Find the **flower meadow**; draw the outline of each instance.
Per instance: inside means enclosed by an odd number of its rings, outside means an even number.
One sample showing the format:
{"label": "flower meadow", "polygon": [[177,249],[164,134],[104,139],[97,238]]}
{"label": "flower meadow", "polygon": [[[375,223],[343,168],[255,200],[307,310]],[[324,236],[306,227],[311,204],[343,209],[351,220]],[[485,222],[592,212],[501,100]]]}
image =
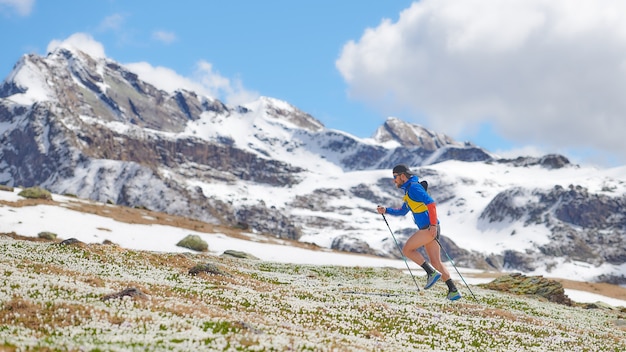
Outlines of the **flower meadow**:
{"label": "flower meadow", "polygon": [[[428,291],[418,291],[410,276],[398,269],[382,267],[359,267],[289,264],[205,253],[166,253],[125,249],[115,244],[68,244],[10,234],[0,234],[0,350],[13,351],[622,351],[626,350],[625,312],[615,309],[590,309],[560,305],[533,297],[519,296],[471,286],[477,300],[461,285],[464,298],[453,303],[445,299],[445,285],[438,284]],[[190,268],[204,265],[218,270],[189,274]],[[122,295],[130,290],[138,294]]]}

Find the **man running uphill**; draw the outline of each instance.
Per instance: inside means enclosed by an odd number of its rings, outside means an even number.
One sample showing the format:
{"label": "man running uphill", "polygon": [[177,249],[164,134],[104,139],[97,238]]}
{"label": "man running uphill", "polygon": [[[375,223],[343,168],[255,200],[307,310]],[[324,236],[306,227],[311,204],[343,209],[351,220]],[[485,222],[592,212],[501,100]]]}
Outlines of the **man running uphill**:
{"label": "man running uphill", "polygon": [[[412,173],[406,165],[401,164],[393,167],[393,176],[396,187],[405,190],[402,207],[397,209],[377,206],[378,213],[399,216],[405,215],[411,210],[414,221],[418,229],[406,242],[402,250],[404,255],[422,267],[427,272],[427,281],[425,289],[432,287],[442,277],[449,289],[447,298],[452,301],[460,299],[461,295],[451,278],[450,274],[441,261],[441,255],[439,243],[435,239],[439,237],[440,229],[434,201],[419,182],[418,177]],[[432,265],[416,250],[420,247],[424,247]]]}

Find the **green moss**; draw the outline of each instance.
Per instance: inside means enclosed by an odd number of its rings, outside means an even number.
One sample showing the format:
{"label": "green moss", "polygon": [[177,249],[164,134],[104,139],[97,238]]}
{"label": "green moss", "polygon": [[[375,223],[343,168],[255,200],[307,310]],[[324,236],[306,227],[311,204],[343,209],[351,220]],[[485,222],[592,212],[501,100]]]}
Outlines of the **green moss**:
{"label": "green moss", "polygon": [[52,232],[45,231],[38,233],[38,237],[44,239],[50,240],[54,240],[57,238],[57,234],[56,234]]}
{"label": "green moss", "polygon": [[176,244],[177,246],[187,248],[196,251],[203,252],[208,250],[208,246],[207,242],[201,239],[200,236],[196,235],[188,235]]}
{"label": "green moss", "polygon": [[52,196],[50,192],[42,188],[38,187],[32,187],[24,189],[22,191],[17,194],[25,198],[34,199],[39,199],[52,200]]}

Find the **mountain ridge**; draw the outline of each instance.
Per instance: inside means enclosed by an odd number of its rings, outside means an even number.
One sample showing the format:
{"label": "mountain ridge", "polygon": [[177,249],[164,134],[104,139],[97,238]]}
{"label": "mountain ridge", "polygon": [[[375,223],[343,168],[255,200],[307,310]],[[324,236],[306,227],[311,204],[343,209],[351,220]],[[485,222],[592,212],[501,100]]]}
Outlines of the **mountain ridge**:
{"label": "mountain ridge", "polygon": [[[170,93],[142,80],[139,76],[109,58],[93,58],[79,51],[61,48],[44,58],[26,54],[0,87],[0,183],[15,186],[40,185],[60,194],[69,193],[93,200],[131,206],[140,206],[210,222],[241,226],[271,236],[312,242],[331,248],[335,238],[347,250],[362,250],[381,256],[400,256],[371,212],[377,204],[392,204],[400,198],[389,179],[389,171],[397,162],[409,165],[430,182],[448,233],[443,233],[457,259],[473,266],[516,267],[532,272],[567,266],[569,257],[601,269],[599,274],[588,277],[619,283],[626,282],[624,266],[626,256],[625,221],[619,214],[623,209],[625,173],[608,170],[591,177],[592,170],[573,165],[564,156],[550,155],[539,158],[502,159],[481,148],[394,118],[388,118],[371,138],[361,139],[342,131],[328,129],[314,117],[279,99],[265,97],[244,106],[232,106],[183,88]],[[461,235],[469,231],[474,239],[500,236],[502,245],[486,250]],[[414,230],[411,223],[393,222],[402,241]],[[599,210],[572,205],[593,199]],[[579,222],[587,213],[595,214],[601,222]],[[575,248],[568,252],[557,249],[564,239]],[[552,208],[531,205],[536,199],[551,202]],[[540,186],[528,181],[539,177]],[[508,245],[519,241],[520,247]]]}

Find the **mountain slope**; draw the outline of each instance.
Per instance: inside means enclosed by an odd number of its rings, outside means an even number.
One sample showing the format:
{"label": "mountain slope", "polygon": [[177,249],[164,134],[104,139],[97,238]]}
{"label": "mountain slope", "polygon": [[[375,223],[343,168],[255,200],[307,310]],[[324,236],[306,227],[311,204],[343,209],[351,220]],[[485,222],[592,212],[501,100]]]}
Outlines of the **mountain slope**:
{"label": "mountain slope", "polygon": [[183,90],[169,93],[140,80],[137,75],[109,59],[93,58],[78,50],[59,48],[44,58],[33,55],[24,56],[0,88],[0,118],[3,146],[0,182],[13,185],[41,185],[59,193],[70,193],[93,199],[193,216],[206,221],[246,224],[264,232],[270,232],[281,237],[298,238],[301,231],[284,216],[273,214],[284,226],[256,220],[265,206],[257,199],[252,204],[232,205],[230,199],[215,197],[215,187],[248,187],[246,183],[280,188],[293,186],[313,171],[338,172],[346,170],[388,167],[414,153],[420,163],[433,152],[418,146],[411,149],[384,146],[359,139],[339,131],[328,130],[311,116],[284,102],[265,97],[247,106],[229,107],[214,99]]}
{"label": "mountain slope", "polygon": [[33,350],[50,349],[77,350],[174,351],[208,350],[381,350],[390,351],[409,350],[476,351],[560,350],[617,351],[626,349],[623,312],[607,309],[588,309],[578,306],[569,307],[529,296],[506,294],[473,286],[478,300],[467,299],[451,303],[445,303],[443,285],[417,294],[409,276],[397,269],[322,265],[288,264],[201,253],[160,253],[128,250],[112,244],[63,244],[23,239],[13,234],[0,234],[0,263],[4,284],[0,290],[0,321],[5,328],[0,330],[0,348]]}
{"label": "mountain slope", "polygon": [[[63,47],[44,57],[25,55],[0,87],[0,183],[15,186],[42,186],[57,193],[193,217],[210,223],[235,225],[261,234],[382,256],[400,256],[374,209],[377,204],[397,205],[401,196],[391,183],[389,170],[397,163],[407,163],[432,185],[430,189],[439,206],[445,244],[455,259],[469,266],[499,270],[507,268],[537,273],[573,270],[584,279],[626,284],[626,224],[623,217],[626,173],[625,169],[599,170],[575,166],[562,156],[551,155],[540,158],[502,159],[472,144],[457,142],[446,136],[390,117],[370,139],[361,139],[344,132],[326,128],[312,116],[283,101],[265,97],[244,106],[228,106],[218,100],[185,90],[170,92],[146,82],[119,63],[106,58],[93,58],[78,50]],[[394,232],[402,241],[415,230],[408,218],[390,219]]]}

